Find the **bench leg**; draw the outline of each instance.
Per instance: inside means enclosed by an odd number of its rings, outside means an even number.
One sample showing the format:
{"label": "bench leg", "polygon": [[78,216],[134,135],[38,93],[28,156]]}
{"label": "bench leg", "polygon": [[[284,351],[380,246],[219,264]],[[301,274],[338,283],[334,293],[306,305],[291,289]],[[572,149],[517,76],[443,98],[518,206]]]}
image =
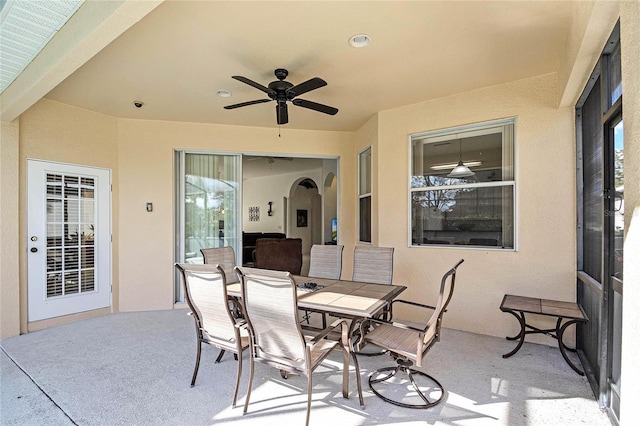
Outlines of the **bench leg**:
{"label": "bench leg", "polygon": [[504,358],[510,357],[519,351],[523,344],[526,334],[526,330],[525,325],[526,325],[524,313],[522,312],[518,313],[514,311],[510,310],[506,310],[503,312],[507,312],[513,315],[518,319],[521,329],[519,333],[515,336],[511,337],[507,337],[507,340],[517,340],[519,339],[518,343],[514,349],[510,352],[501,356]]}
{"label": "bench leg", "polygon": [[571,320],[561,325],[562,319],[559,318],[557,322],[557,329],[556,333],[558,342],[559,349],[563,357],[570,367],[580,375],[584,375],[584,371],[577,367],[568,357],[565,350],[569,350],[575,353],[575,349],[568,348],[563,341],[563,335],[567,327],[571,325],[576,324],[582,321],[578,320]]}

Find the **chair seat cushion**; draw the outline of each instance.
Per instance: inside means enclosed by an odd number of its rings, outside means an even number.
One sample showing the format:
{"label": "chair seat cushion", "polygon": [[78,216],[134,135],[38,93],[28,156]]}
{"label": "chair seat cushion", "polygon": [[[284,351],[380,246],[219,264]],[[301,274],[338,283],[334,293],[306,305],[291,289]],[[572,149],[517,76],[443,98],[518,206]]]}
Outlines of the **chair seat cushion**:
{"label": "chair seat cushion", "polygon": [[422,333],[397,327],[387,324],[380,324],[366,334],[364,338],[366,342],[372,343],[385,349],[389,350],[409,359],[416,361],[418,344],[419,340],[422,340]]}

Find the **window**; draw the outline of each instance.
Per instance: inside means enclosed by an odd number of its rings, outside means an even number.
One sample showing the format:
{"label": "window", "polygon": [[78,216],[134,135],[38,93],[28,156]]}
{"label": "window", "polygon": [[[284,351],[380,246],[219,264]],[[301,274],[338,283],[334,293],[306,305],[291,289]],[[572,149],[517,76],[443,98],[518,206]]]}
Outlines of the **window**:
{"label": "window", "polygon": [[[240,170],[240,155],[221,155],[210,153],[204,153],[177,151],[175,155],[176,169],[176,262],[197,263],[205,262],[199,249],[229,246],[233,247],[237,256],[241,251],[239,245],[239,226],[241,225],[239,192],[241,179]],[[183,289],[179,275],[175,273],[175,283],[176,302],[184,301]]]}
{"label": "window", "polygon": [[361,242],[371,242],[371,201],[372,197],[371,192],[371,148],[369,148],[359,154],[359,240]]}
{"label": "window", "polygon": [[515,249],[515,185],[514,162],[514,118],[443,130],[411,135],[411,169],[409,194],[411,217],[410,241],[412,246],[434,245],[443,246],[451,245],[503,249]]}

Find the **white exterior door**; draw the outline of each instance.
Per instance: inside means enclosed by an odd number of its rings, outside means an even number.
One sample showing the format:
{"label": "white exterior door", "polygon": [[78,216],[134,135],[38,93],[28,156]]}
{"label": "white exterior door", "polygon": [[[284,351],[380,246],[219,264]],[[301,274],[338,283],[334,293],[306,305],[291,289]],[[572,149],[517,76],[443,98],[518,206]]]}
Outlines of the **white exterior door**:
{"label": "white exterior door", "polygon": [[28,209],[27,253],[28,261],[28,321],[30,322],[97,309],[111,306],[111,178],[110,170],[32,160],[27,161]]}

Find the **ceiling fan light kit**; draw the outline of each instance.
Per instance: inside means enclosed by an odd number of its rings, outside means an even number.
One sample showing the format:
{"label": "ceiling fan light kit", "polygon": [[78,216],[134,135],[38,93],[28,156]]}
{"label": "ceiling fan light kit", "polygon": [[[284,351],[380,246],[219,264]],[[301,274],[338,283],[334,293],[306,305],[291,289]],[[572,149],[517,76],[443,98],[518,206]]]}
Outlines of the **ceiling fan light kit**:
{"label": "ceiling fan light kit", "polygon": [[278,80],[272,82],[266,87],[243,76],[232,76],[232,78],[258,89],[267,94],[269,99],[261,99],[225,106],[224,109],[231,109],[273,101],[276,101],[276,117],[278,125],[288,124],[288,109],[287,102],[291,102],[294,105],[331,115],[335,115],[339,110],[333,107],[307,100],[296,98],[298,96],[327,85],[325,81],[320,78],[316,77],[299,84],[295,85],[285,80],[288,75],[288,70],[281,68],[277,68],[274,73]]}

